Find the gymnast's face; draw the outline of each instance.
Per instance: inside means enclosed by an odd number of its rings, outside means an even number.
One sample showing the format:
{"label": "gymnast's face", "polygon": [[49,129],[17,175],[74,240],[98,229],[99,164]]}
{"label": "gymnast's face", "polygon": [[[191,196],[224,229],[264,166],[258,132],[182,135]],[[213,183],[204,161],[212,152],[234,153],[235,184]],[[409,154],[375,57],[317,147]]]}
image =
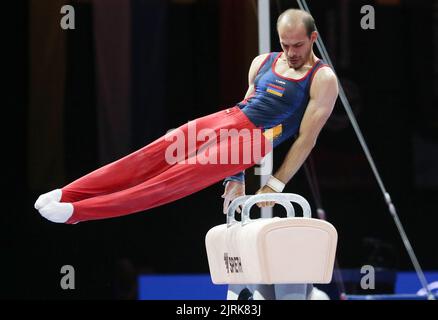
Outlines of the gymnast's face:
{"label": "gymnast's face", "polygon": [[316,41],[317,33],[313,31],[309,38],[306,32],[305,25],[301,23],[296,25],[284,24],[280,24],[278,28],[278,32],[281,46],[283,50],[285,57],[290,68],[299,69],[307,62],[310,57],[312,50],[314,41]]}

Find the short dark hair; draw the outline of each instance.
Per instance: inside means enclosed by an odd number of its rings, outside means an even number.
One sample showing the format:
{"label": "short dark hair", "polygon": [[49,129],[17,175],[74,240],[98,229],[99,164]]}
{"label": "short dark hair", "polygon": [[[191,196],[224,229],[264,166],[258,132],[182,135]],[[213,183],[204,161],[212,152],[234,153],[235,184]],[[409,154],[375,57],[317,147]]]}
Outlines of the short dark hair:
{"label": "short dark hair", "polygon": [[307,36],[310,37],[312,33],[312,32],[316,31],[316,27],[314,19],[311,14],[305,11],[297,9],[289,9],[280,14],[280,15],[277,20],[277,28],[278,30],[278,26],[281,19],[284,15],[294,11],[296,12],[298,11],[304,13],[302,17],[302,21],[305,27]]}
{"label": "short dark hair", "polygon": [[303,23],[306,29],[307,36],[310,37],[312,33],[312,32],[316,31],[316,27],[315,22],[312,16],[309,13],[309,15],[304,17],[303,19]]}

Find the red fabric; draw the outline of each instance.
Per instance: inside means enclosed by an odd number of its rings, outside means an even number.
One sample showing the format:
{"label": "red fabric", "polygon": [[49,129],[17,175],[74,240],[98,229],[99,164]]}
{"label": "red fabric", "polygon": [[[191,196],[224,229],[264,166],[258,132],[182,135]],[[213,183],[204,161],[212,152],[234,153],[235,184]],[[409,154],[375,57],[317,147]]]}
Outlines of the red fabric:
{"label": "red fabric", "polygon": [[[177,129],[184,134],[186,143],[184,158],[193,160],[192,163],[181,163],[169,164],[165,157],[166,150],[174,141],[167,141],[164,136],[135,152],[125,157],[92,172],[62,188],[63,195],[61,201],[73,203],[74,213],[67,223],[74,223],[82,221],[108,218],[120,216],[142,211],[174,201],[203,189],[227,177],[252,166],[271,150],[271,143],[260,133],[261,129],[256,128],[237,106],[194,120],[191,124],[196,123],[196,133],[203,129],[211,129],[220,137],[220,129],[249,129],[252,133],[248,139],[238,139],[239,149],[239,161],[235,164],[227,164],[215,163],[202,164],[196,161],[196,153],[188,154],[189,149],[187,145],[189,123],[182,126]],[[230,137],[225,145],[218,137],[216,144],[211,145],[208,150],[210,155],[223,153],[227,151],[230,159],[232,145]],[[252,145],[250,159],[251,163],[243,163],[243,145],[248,142]],[[192,149],[198,151],[205,142],[196,140],[196,146]],[[255,147],[259,147],[260,153],[254,152]]]}

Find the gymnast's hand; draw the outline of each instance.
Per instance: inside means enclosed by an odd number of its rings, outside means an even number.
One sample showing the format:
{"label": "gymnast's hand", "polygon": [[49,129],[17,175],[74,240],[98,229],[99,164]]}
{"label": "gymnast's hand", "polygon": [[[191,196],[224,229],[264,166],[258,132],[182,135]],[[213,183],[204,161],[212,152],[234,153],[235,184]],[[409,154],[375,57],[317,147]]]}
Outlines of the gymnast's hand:
{"label": "gymnast's hand", "polygon": [[[269,193],[276,193],[276,191],[275,191],[268,186],[266,184],[265,186],[259,189],[256,193],[256,194]],[[262,207],[272,207],[276,204],[275,203],[274,201],[262,201],[264,202],[259,202],[258,201],[257,206],[261,208]]]}
{"label": "gymnast's hand", "polygon": [[[220,197],[224,198],[223,209],[223,213],[227,215],[228,208],[231,202],[238,197],[246,195],[245,194],[245,185],[243,182],[235,181],[228,181],[225,186],[225,190],[222,196]],[[240,206],[235,210],[240,214],[241,210]]]}

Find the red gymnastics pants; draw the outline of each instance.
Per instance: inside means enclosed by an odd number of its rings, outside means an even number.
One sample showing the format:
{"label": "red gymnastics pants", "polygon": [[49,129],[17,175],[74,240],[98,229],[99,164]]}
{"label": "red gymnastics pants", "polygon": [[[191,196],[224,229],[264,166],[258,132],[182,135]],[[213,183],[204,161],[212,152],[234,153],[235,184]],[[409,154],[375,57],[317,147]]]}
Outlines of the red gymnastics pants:
{"label": "red gymnastics pants", "polygon": [[[66,223],[75,223],[83,221],[116,217],[142,211],[168,203],[184,197],[203,189],[227,177],[244,170],[260,162],[261,158],[271,151],[272,147],[271,143],[238,107],[232,107],[192,121],[167,134],[137,151],[98,169],[82,177],[62,188],[62,195],[61,202],[67,202],[72,203],[74,210],[73,214]],[[244,135],[238,139],[226,138],[220,139],[223,129],[228,130],[237,129],[238,132],[251,131],[251,135]],[[176,158],[179,162],[169,161],[169,156],[174,154],[173,150],[178,135],[184,141],[182,150]],[[197,157],[202,151],[213,160],[217,154],[216,161],[199,161]],[[236,153],[236,142],[239,146],[238,151],[238,161],[231,161],[232,152]],[[191,133],[195,126],[196,134],[205,134],[201,139],[195,137],[195,142]],[[221,153],[227,155],[225,163],[219,157]],[[247,151],[248,142],[251,144],[249,162]],[[216,140],[212,139],[214,135],[218,136]],[[208,148],[204,147],[209,140]],[[173,139],[169,139],[169,135],[173,135]]]}

